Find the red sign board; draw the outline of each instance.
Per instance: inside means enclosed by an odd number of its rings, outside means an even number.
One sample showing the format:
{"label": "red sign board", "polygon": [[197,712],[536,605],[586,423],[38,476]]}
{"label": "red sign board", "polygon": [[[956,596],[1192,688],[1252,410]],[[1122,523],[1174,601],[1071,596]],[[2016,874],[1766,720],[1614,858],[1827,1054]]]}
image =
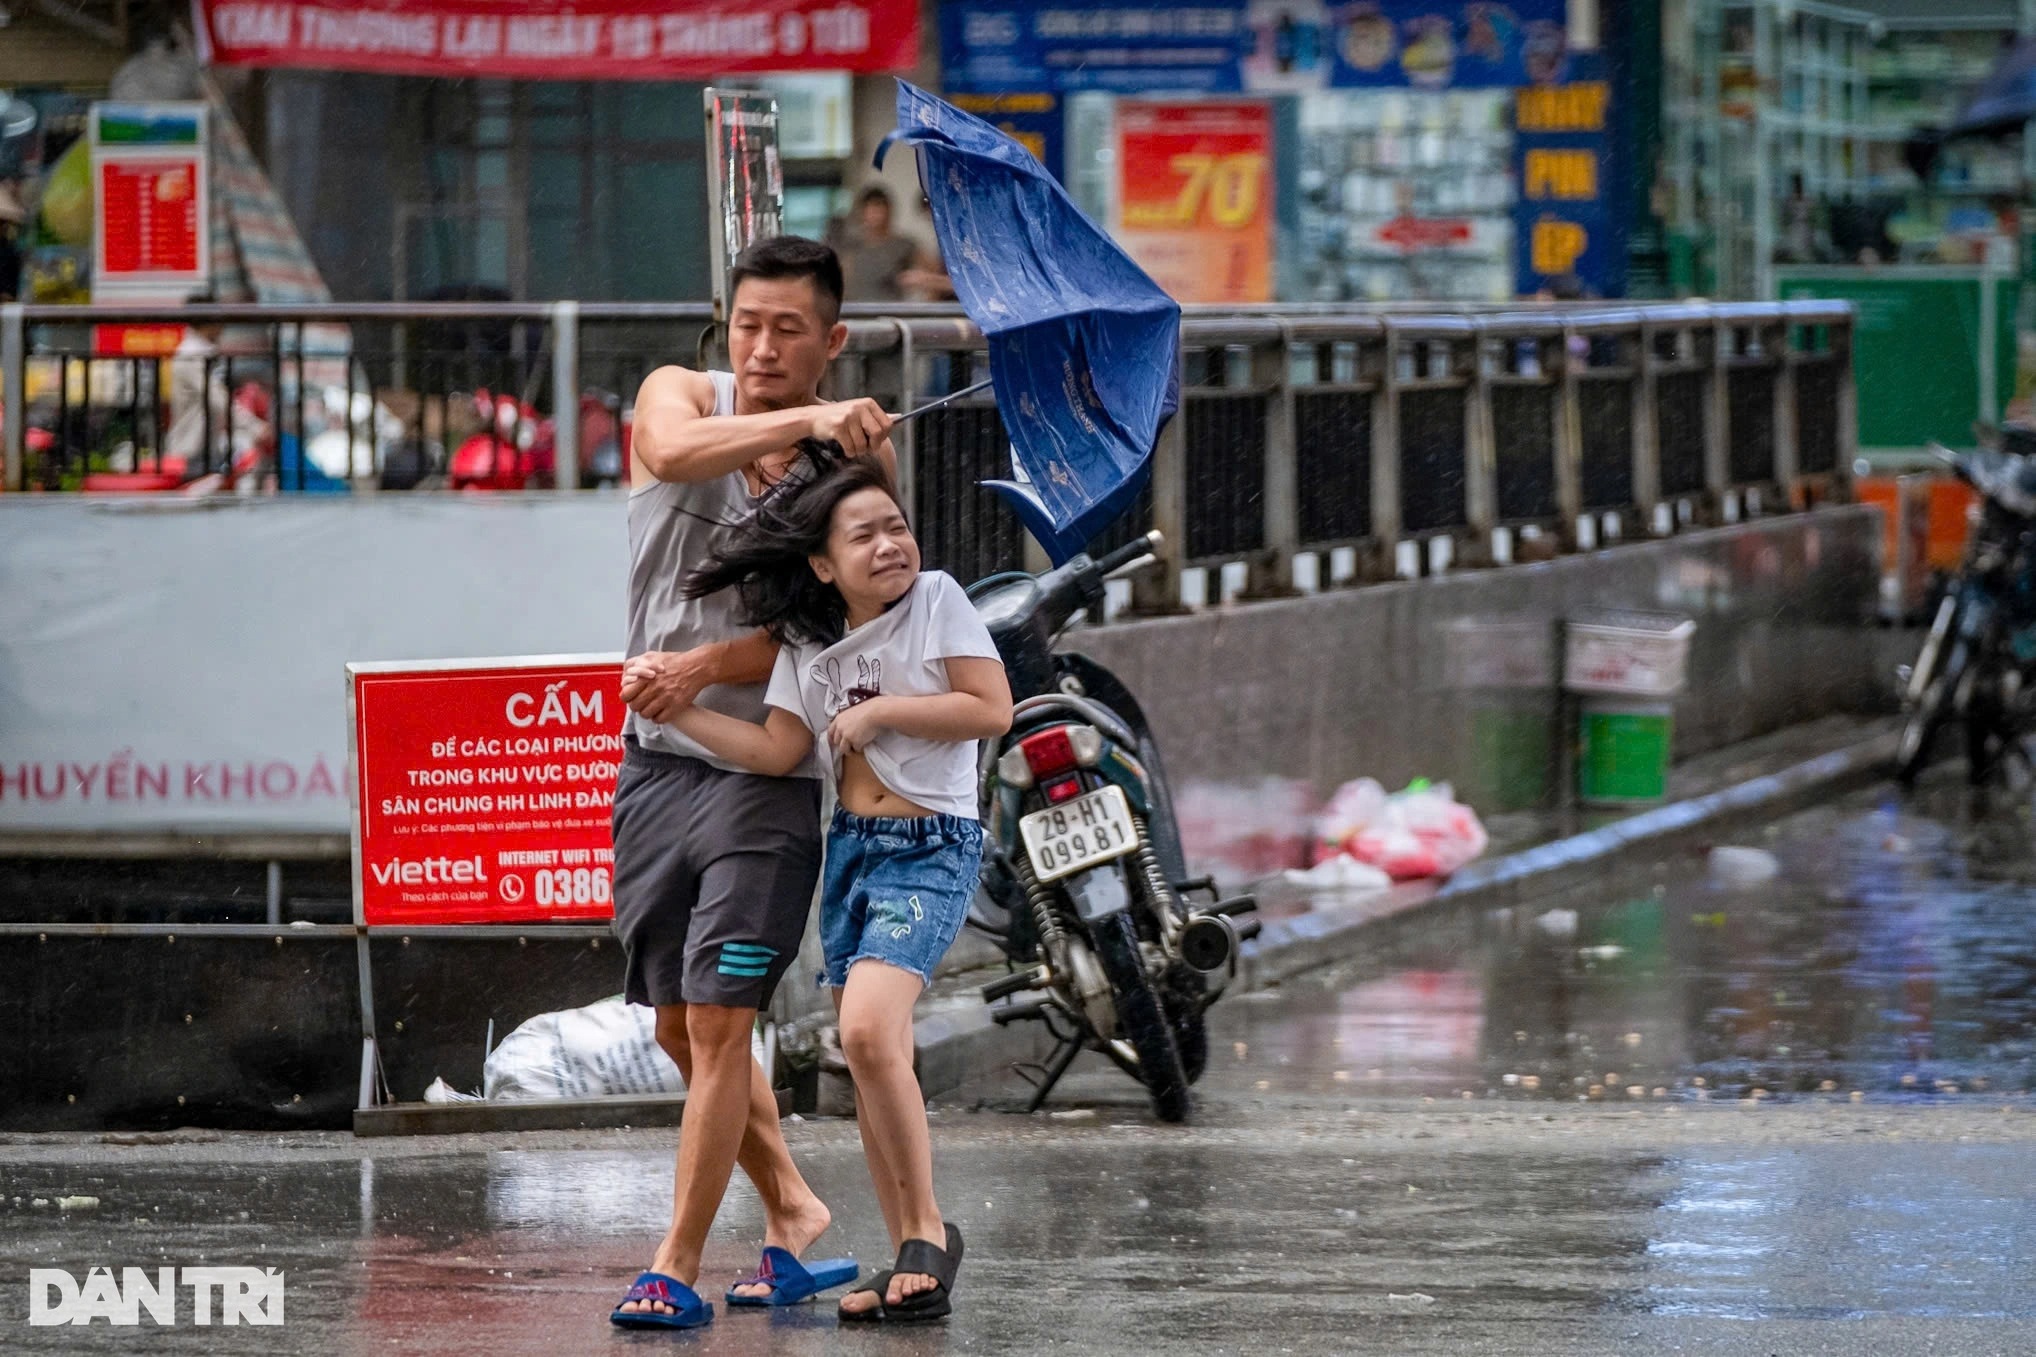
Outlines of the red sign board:
{"label": "red sign board", "polygon": [[196,273],[201,267],[200,231],[202,174],[197,153],[185,157],[102,161],[98,166],[98,188],[103,224],[102,271],[113,276]]}
{"label": "red sign board", "polygon": [[526,663],[480,661],[438,666],[349,665],[354,729],[357,916],[370,926],[609,919],[612,915],[611,803],[621,757],[620,661],[577,658]]}
{"label": "red sign board", "polygon": [[97,357],[162,358],[173,356],[182,340],[186,327],[174,324],[105,324],[92,327],[92,351]]}
{"label": "red sign board", "polygon": [[1410,251],[1441,248],[1467,243],[1472,239],[1472,227],[1468,221],[1457,219],[1424,219],[1400,217],[1377,230],[1377,238],[1382,242]]}
{"label": "red sign board", "polygon": [[1273,295],[1273,120],[1269,104],[1247,102],[1163,103],[1123,101],[1117,107],[1120,238],[1133,258],[1177,301],[1236,305],[1270,301]]}
{"label": "red sign board", "polygon": [[816,70],[872,73],[913,70],[919,60],[918,0],[696,0],[681,6],[654,0],[581,0],[569,7],[536,0],[196,0],[202,55],[213,64],[367,71],[451,78],[464,76],[548,79],[708,79],[743,73]]}

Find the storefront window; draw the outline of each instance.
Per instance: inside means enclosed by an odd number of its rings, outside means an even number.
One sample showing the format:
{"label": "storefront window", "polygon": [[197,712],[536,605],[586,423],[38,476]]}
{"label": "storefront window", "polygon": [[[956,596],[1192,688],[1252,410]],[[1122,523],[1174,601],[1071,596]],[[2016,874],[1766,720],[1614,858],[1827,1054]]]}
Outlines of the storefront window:
{"label": "storefront window", "polygon": [[[1614,24],[1601,52],[1568,45],[1578,16],[1557,0],[1437,5],[1405,0],[1326,5],[1310,0],[1199,0],[1189,9],[1141,0],[1077,0],[1026,10],[986,0],[942,0],[942,64],[950,92],[977,100],[1063,100],[1064,185],[1170,291],[1185,277],[1181,300],[1206,302],[1392,300],[1495,302],[1556,285],[1598,295],[1623,295],[1631,172],[1624,153],[1624,26]],[[1515,136],[1512,111],[1522,90],[1543,97],[1541,117]],[[1181,140],[1191,124],[1199,143]]]}
{"label": "storefront window", "polygon": [[420,299],[445,289],[493,289],[528,300],[702,300],[706,298],[705,244],[698,225],[705,202],[701,86],[674,82],[560,82],[447,80],[278,71],[270,80],[268,168],[280,194],[303,231],[318,269],[339,297]]}
{"label": "storefront window", "polygon": [[1514,292],[1511,93],[1497,90],[1421,91],[1328,91],[1300,97],[1298,229],[1281,260],[1282,295],[1297,301],[1411,300],[1502,301]]}

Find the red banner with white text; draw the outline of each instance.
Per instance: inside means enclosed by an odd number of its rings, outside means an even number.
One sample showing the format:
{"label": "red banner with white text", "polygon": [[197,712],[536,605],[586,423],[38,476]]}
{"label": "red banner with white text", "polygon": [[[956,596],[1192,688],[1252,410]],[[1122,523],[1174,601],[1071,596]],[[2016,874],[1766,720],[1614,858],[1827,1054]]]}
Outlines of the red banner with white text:
{"label": "red banner with white text", "polygon": [[678,8],[651,0],[580,0],[568,9],[543,0],[193,0],[203,58],[213,64],[363,71],[409,75],[552,79],[707,79],[743,73],[819,70],[873,73],[910,70],[918,63],[918,0],[705,0]]}
{"label": "red banner with white text", "polygon": [[612,917],[611,805],[623,751],[619,661],[605,660],[350,667],[355,756],[357,921],[370,925],[473,924],[536,920],[603,920]]}

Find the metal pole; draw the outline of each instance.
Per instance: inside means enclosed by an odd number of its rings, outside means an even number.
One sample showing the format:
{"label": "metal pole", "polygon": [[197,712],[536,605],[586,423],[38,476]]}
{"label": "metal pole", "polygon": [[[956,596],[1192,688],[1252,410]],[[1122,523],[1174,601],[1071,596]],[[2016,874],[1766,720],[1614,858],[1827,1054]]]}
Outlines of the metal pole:
{"label": "metal pole", "polygon": [[562,301],[552,305],[554,438],[555,484],[558,489],[570,490],[578,487],[581,439],[580,417],[579,306],[576,301]]}
{"label": "metal pole", "polygon": [[267,865],[267,921],[272,926],[280,926],[282,922],[283,870],[281,861],[271,860]]}
{"label": "metal pole", "polygon": [[1153,525],[1163,536],[1156,566],[1133,577],[1132,609],[1139,613],[1160,614],[1180,612],[1180,564],[1186,552],[1186,470],[1185,433],[1188,396],[1183,382],[1182,406],[1160,434],[1152,456]]}
{"label": "metal pole", "polygon": [[1489,565],[1499,518],[1497,467],[1497,432],[1493,407],[1491,375],[1487,368],[1484,331],[1480,326],[1467,346],[1452,342],[1447,346],[1454,366],[1464,369],[1466,409],[1464,454],[1466,478],[1464,507],[1470,540],[1465,564]]}
{"label": "metal pole", "polygon": [[1773,364],[1776,377],[1773,399],[1774,440],[1773,476],[1791,507],[1808,507],[1801,499],[1801,462],[1797,431],[1797,382],[1800,368],[1789,327],[1785,322],[1770,328],[1768,360]]}
{"label": "metal pole", "polygon": [[[1638,331],[1638,349],[1634,362],[1632,417],[1630,427],[1632,480],[1631,495],[1636,510],[1650,532],[1655,531],[1662,484],[1660,434],[1657,393],[1659,359],[1656,350],[1656,331],[1644,321]],[[1675,526],[1671,518],[1670,531]]]}
{"label": "metal pole", "polygon": [[378,1055],[373,998],[369,934],[364,926],[357,929],[357,959],[359,975],[362,1033],[362,1058],[357,1107],[368,1108],[377,1105],[376,1067]]}
{"label": "metal pole", "polygon": [[1293,590],[1293,562],[1300,535],[1299,498],[1300,494],[1292,356],[1294,343],[1291,324],[1281,320],[1279,345],[1270,351],[1263,347],[1253,349],[1253,386],[1272,389],[1267,396],[1262,497],[1262,524],[1264,550],[1253,559],[1247,593],[1259,597],[1280,595]]}
{"label": "metal pole", "polygon": [[0,476],[0,488],[17,492],[25,489],[26,406],[25,389],[26,338],[22,303],[17,302],[0,304],[0,422],[4,422],[4,476]]}
{"label": "metal pole", "polygon": [[911,330],[905,323],[893,317],[892,324],[899,338],[898,358],[899,388],[897,408],[903,421],[902,440],[894,439],[893,446],[897,461],[899,494],[908,508],[916,508],[917,478],[918,427],[910,418],[915,412],[916,391],[915,370],[917,354]]}
{"label": "metal pole", "polygon": [[1401,472],[1398,424],[1399,406],[1399,340],[1391,320],[1383,322],[1382,357],[1373,398],[1371,429],[1371,474],[1372,480],[1371,529],[1376,557],[1372,570],[1376,577],[1391,577],[1395,572],[1396,553],[1401,531]]}
{"label": "metal pole", "polygon": [[1700,345],[1708,345],[1709,351],[1705,368],[1705,484],[1710,510],[1717,515],[1724,511],[1730,488],[1731,442],[1735,432],[1731,429],[1729,388],[1730,363],[1736,343],[1736,331],[1730,323],[1720,321],[1715,317],[1701,329],[1693,332],[1693,339]]}
{"label": "metal pole", "polygon": [[[1553,355],[1558,378],[1555,388],[1553,427],[1555,495],[1565,549],[1574,549],[1578,524],[1583,512],[1582,465],[1582,384],[1576,359],[1570,352],[1569,339],[1573,332],[1566,327],[1561,333],[1560,352]],[[1544,357],[1549,356],[1544,342],[1536,338],[1535,345]]]}

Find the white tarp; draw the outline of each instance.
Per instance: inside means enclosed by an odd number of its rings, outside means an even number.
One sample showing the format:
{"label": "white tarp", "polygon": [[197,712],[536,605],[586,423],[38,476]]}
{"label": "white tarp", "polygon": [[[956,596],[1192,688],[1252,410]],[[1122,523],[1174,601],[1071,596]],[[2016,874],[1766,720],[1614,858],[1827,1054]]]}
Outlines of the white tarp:
{"label": "white tarp", "polygon": [[0,830],[346,833],[349,826],[344,665],[348,662],[620,651],[624,637],[627,542],[623,501],[609,494],[117,502],[59,496],[0,498]]}

